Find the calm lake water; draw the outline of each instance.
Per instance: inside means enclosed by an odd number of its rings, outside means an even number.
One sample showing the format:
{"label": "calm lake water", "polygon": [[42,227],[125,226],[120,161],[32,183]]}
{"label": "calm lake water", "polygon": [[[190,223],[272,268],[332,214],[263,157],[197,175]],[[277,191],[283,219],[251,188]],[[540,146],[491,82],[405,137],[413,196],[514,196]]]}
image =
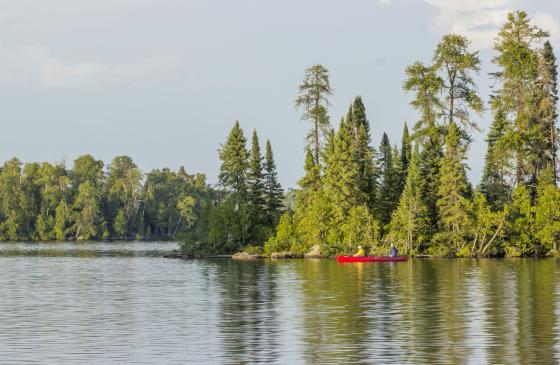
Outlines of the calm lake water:
{"label": "calm lake water", "polygon": [[123,243],[49,244],[3,243],[0,247],[0,364],[44,363],[49,364],[117,364],[252,363],[256,362],[328,364],[372,363],[379,364],[554,364],[560,360],[560,272],[558,262],[552,259],[468,260],[414,260],[402,263],[339,264],[331,260],[310,260],[239,262],[228,260],[174,260],[157,257],[176,246],[172,243]]}

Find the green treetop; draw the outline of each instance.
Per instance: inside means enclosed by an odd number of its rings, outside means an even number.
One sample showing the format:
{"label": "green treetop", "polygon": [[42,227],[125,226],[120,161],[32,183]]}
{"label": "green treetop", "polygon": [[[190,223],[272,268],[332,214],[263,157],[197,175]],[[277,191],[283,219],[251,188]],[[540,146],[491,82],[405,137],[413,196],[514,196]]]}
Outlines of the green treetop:
{"label": "green treetop", "polygon": [[283,198],[284,194],[281,186],[279,182],[273,152],[270,141],[267,139],[265,152],[264,175],[264,192],[266,207],[266,212],[269,224],[276,225],[280,216],[281,211],[283,204]]}
{"label": "green treetop", "polygon": [[328,97],[333,94],[333,90],[330,85],[329,76],[329,72],[323,65],[314,65],[306,69],[304,79],[302,83],[299,87],[299,94],[295,102],[296,108],[303,108],[303,114],[302,119],[307,120],[312,123],[312,127],[307,136],[308,144],[312,150],[315,164],[320,166],[320,153],[323,139],[330,129],[330,125],[327,110],[329,104]]}
{"label": "green treetop", "polygon": [[358,164],[360,189],[364,197],[365,202],[370,210],[373,208],[377,187],[377,169],[375,165],[375,150],[371,145],[370,126],[366,116],[366,112],[361,97],[355,97],[354,104],[350,107],[349,114],[354,136],[354,140],[353,147],[356,160]]}
{"label": "green treetop", "polygon": [[551,43],[546,41],[541,52],[539,67],[539,72],[540,76],[539,81],[539,123],[541,132],[536,135],[538,143],[536,147],[540,150],[538,161],[540,171],[550,167],[554,180],[555,185],[559,176],[558,165],[558,144],[560,143],[558,137],[559,132],[557,125],[558,114],[557,109],[558,96],[557,79],[557,69],[556,58]]}
{"label": "green treetop", "polygon": [[534,106],[536,102],[534,95],[538,95],[536,88],[539,71],[539,55],[534,46],[549,35],[537,27],[532,25],[526,13],[522,11],[517,11],[508,14],[507,22],[502,26],[494,45],[494,50],[499,54],[492,60],[499,69],[493,75],[498,87],[492,100],[492,109],[497,110],[503,110],[506,116],[511,116],[510,124],[508,128],[507,143],[514,155],[516,166],[516,184],[522,184],[530,182],[534,185],[535,176],[539,173],[535,163],[539,159],[533,155],[537,152],[526,148],[541,131],[536,121],[537,114]]}
{"label": "green treetop", "polygon": [[225,143],[220,150],[220,158],[222,162],[220,169],[219,179],[220,183],[228,192],[233,193],[236,197],[237,202],[244,202],[246,198],[247,186],[248,152],[246,148],[246,140],[242,130],[238,121],[236,121]]}
{"label": "green treetop", "polygon": [[252,142],[248,165],[247,178],[248,202],[252,217],[251,218],[254,224],[259,224],[263,219],[264,207],[265,209],[264,192],[263,166],[259,140],[256,130],[254,130],[252,136]]}
{"label": "green treetop", "polygon": [[417,144],[411,157],[404,189],[397,208],[393,213],[390,224],[388,235],[389,240],[393,243],[400,249],[407,253],[421,251],[421,245],[425,243],[426,238],[425,236],[428,229],[427,222],[427,210],[422,200],[420,186],[422,186],[422,178],[420,167],[420,156]]}
{"label": "green treetop", "polygon": [[465,149],[460,142],[460,131],[454,122],[449,127],[445,142],[446,150],[441,162],[441,172],[437,203],[442,223],[442,234],[457,252],[465,242],[465,237],[469,223],[469,201],[466,196],[469,186],[465,176],[465,167],[463,163],[465,156]]}
{"label": "green treetop", "polygon": [[478,52],[469,52],[469,46],[470,42],[466,37],[455,34],[449,34],[444,36],[437,46],[433,56],[434,67],[443,75],[443,82],[440,86],[444,94],[444,119],[448,127],[453,123],[460,124],[467,128],[477,128],[469,113],[470,110],[480,113],[483,108],[481,99],[478,95],[476,85],[472,74],[477,73],[480,69],[480,61],[478,56]]}

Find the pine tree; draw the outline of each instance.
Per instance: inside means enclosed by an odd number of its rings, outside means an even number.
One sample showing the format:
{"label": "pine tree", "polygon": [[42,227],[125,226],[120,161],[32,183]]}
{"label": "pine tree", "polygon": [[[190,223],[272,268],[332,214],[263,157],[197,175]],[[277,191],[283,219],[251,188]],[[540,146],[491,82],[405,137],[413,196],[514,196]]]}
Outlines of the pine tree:
{"label": "pine tree", "polygon": [[404,178],[405,174],[402,163],[401,155],[398,149],[397,145],[394,145],[392,151],[392,166],[394,173],[392,184],[393,186],[391,190],[393,199],[393,209],[397,206],[404,188],[404,184],[405,180]]}
{"label": "pine tree", "polygon": [[417,253],[421,251],[426,239],[426,234],[428,229],[427,214],[427,210],[422,200],[420,187],[423,179],[420,168],[420,158],[418,146],[417,144],[410,160],[406,182],[403,193],[400,199],[399,204],[395,211],[393,212],[389,228],[388,239],[393,243],[401,250],[408,253],[413,252]]}
{"label": "pine tree", "polygon": [[540,168],[535,165],[539,160],[535,150],[526,148],[533,144],[533,139],[539,137],[542,131],[538,128],[537,119],[537,110],[533,107],[537,102],[534,97],[539,94],[536,89],[539,73],[539,55],[534,46],[548,36],[548,33],[531,24],[527,14],[522,11],[517,11],[508,14],[507,22],[502,26],[494,45],[494,50],[499,54],[492,60],[499,69],[493,75],[498,87],[492,99],[492,107],[495,111],[502,110],[506,115],[511,116],[511,124],[508,129],[507,143],[515,159],[515,184],[536,183],[535,179]]}
{"label": "pine tree", "polygon": [[330,85],[329,76],[329,72],[323,65],[314,65],[306,69],[304,79],[302,83],[299,87],[299,94],[295,102],[296,108],[303,108],[303,114],[302,119],[310,121],[313,125],[311,131],[307,134],[308,145],[312,151],[314,159],[315,165],[320,166],[320,153],[323,139],[330,129],[330,124],[327,109],[329,105],[328,97],[333,94],[333,90]]}
{"label": "pine tree", "polygon": [[225,143],[220,150],[220,158],[222,162],[220,169],[219,179],[221,186],[234,195],[237,204],[246,203],[247,193],[247,179],[248,157],[248,152],[246,148],[246,140],[242,130],[238,121],[236,121]]}
{"label": "pine tree", "polygon": [[257,226],[263,223],[265,218],[264,215],[265,206],[264,193],[265,188],[264,184],[263,173],[262,158],[258,136],[256,130],[254,130],[252,136],[252,145],[248,163],[247,176],[248,205],[251,215],[251,220],[253,239],[257,234]]}
{"label": "pine tree", "polygon": [[319,171],[319,167],[315,164],[315,160],[312,153],[309,147],[306,150],[306,155],[304,167],[305,175],[300,179],[298,183],[301,188],[301,196],[307,203],[311,203],[310,199],[312,195],[311,193],[315,192],[319,190],[321,185]]}
{"label": "pine tree", "polygon": [[446,240],[451,244],[450,248],[456,251],[460,250],[465,242],[465,238],[469,223],[469,202],[466,196],[468,188],[468,183],[465,178],[465,167],[463,163],[465,156],[465,149],[460,142],[460,131],[454,122],[449,127],[446,139],[446,151],[441,163],[441,173],[437,204],[442,223],[442,234]]}
{"label": "pine tree", "polygon": [[349,110],[347,122],[351,123],[354,136],[354,152],[356,160],[358,164],[360,189],[363,195],[366,204],[370,210],[373,209],[377,187],[377,169],[375,165],[375,150],[371,145],[370,126],[366,116],[366,112],[361,97],[357,96]]}
{"label": "pine tree", "polygon": [[267,220],[271,226],[275,226],[279,219],[283,204],[283,199],[284,193],[278,179],[275,161],[270,141],[267,139],[265,153],[264,176],[264,191]]}
{"label": "pine tree", "polygon": [[[482,101],[477,92],[477,88],[472,73],[477,73],[480,69],[480,61],[478,56],[478,52],[469,52],[470,41],[466,37],[455,34],[449,34],[444,36],[438,45],[433,56],[434,68],[443,74],[441,88],[442,92],[445,93],[445,102],[444,119],[448,128],[452,123],[461,124],[465,129],[473,128],[477,129],[476,124],[471,118],[469,114],[469,109],[479,113],[483,111]],[[465,130],[461,130],[463,138],[468,141],[470,138]]]}
{"label": "pine tree", "polygon": [[420,185],[422,200],[428,212],[429,230],[428,235],[430,236],[439,230],[439,216],[437,204],[438,194],[438,190],[440,183],[440,162],[443,154],[439,131],[434,126],[427,132],[427,136],[423,141],[421,145],[420,160],[420,166],[421,174],[423,178]]}
{"label": "pine tree", "polygon": [[444,107],[439,97],[444,83],[443,79],[437,75],[435,68],[431,66],[426,66],[419,62],[417,62],[412,65],[407,67],[405,71],[407,75],[403,88],[406,92],[414,92],[415,96],[410,104],[421,113],[421,117],[414,127],[415,140],[421,140],[429,136],[434,130],[440,132],[437,127],[437,117],[442,114]]}
{"label": "pine tree", "polygon": [[379,160],[380,171],[382,178],[377,192],[377,196],[375,208],[376,217],[381,223],[383,228],[390,220],[391,214],[397,205],[400,195],[400,174],[399,167],[393,164],[398,160],[400,166],[400,157],[397,151],[397,156],[393,157],[393,151],[390,144],[389,139],[386,133],[384,132],[379,150],[380,162]]}
{"label": "pine tree", "polygon": [[493,210],[501,210],[508,201],[511,189],[506,180],[509,173],[509,155],[507,147],[505,144],[505,137],[507,133],[508,123],[502,110],[498,110],[495,114],[495,116],[486,139],[488,145],[482,179],[480,185],[480,190],[489,202]]}
{"label": "pine tree", "polygon": [[558,178],[558,146],[559,142],[558,137],[559,132],[557,125],[558,114],[557,109],[558,96],[557,79],[557,69],[556,58],[551,43],[546,41],[541,52],[539,67],[540,80],[539,81],[539,121],[541,132],[539,135],[542,140],[542,145],[540,163],[540,168],[545,169],[550,167],[553,175],[555,185]]}
{"label": "pine tree", "polygon": [[403,176],[403,180],[406,181],[409,166],[412,156],[412,140],[408,128],[407,123],[405,123],[403,129],[401,144],[401,162],[402,168],[404,172]]}
{"label": "pine tree", "polygon": [[348,213],[350,208],[357,205],[363,204],[365,200],[359,184],[360,177],[359,166],[353,147],[353,131],[352,126],[342,119],[340,123],[340,127],[334,138],[332,152],[325,155],[326,164],[324,180],[324,187],[326,195],[332,203],[333,207],[341,217]]}

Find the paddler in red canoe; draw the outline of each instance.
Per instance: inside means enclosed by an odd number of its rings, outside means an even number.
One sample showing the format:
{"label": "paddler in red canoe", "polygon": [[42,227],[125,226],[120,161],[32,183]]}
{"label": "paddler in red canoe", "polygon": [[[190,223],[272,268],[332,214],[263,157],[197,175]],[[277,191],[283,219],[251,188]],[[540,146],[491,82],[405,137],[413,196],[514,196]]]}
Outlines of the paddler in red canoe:
{"label": "paddler in red canoe", "polygon": [[366,253],[364,249],[360,244],[358,247],[358,249],[357,253],[352,256],[354,257],[365,257],[366,255]]}
{"label": "paddler in red canoe", "polygon": [[392,257],[397,257],[398,255],[398,251],[396,247],[395,247],[393,243],[391,244],[391,248],[389,256]]}

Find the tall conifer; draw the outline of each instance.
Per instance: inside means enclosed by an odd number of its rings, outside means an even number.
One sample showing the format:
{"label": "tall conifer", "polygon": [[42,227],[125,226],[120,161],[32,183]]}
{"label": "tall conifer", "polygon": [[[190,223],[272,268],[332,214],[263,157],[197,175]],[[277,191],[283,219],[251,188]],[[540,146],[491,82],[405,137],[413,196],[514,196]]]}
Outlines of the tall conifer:
{"label": "tall conifer", "polygon": [[465,149],[460,142],[460,131],[454,122],[449,127],[446,139],[446,151],[441,163],[441,174],[439,187],[437,204],[442,223],[442,232],[445,238],[455,250],[459,250],[464,243],[465,233],[469,223],[469,202],[466,196],[469,186],[465,178],[465,167],[463,163],[465,156]]}
{"label": "tall conifer", "polygon": [[278,179],[276,166],[270,141],[268,139],[266,143],[264,170],[264,192],[266,211],[269,224],[276,225],[280,216],[282,205],[283,195],[283,191]]}

